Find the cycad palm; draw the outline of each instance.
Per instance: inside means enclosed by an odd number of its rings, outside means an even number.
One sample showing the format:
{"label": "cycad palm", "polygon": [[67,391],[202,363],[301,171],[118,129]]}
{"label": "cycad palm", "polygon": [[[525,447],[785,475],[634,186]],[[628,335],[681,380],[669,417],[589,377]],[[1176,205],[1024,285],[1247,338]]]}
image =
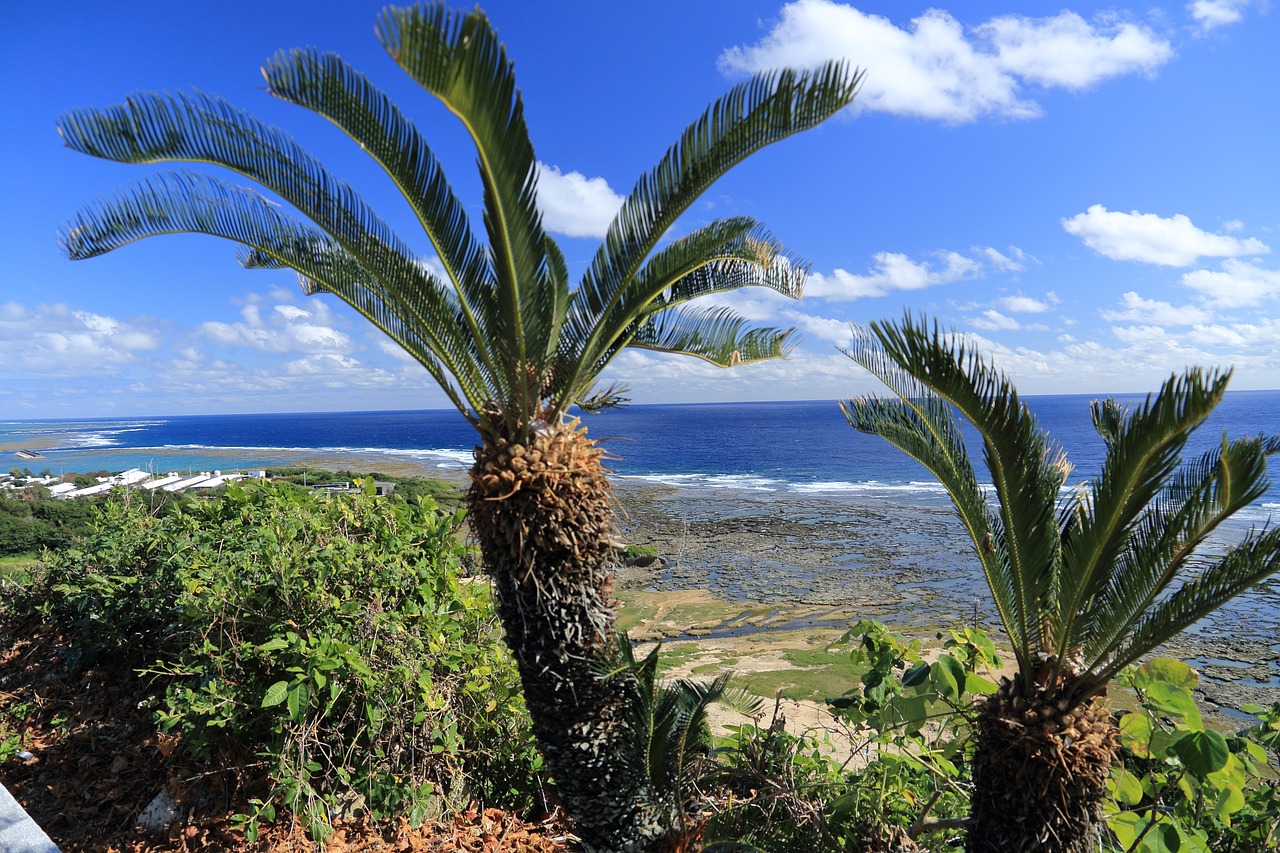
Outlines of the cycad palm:
{"label": "cycad palm", "polygon": [[690,354],[724,366],[784,355],[789,332],[749,326],[729,310],[692,310],[684,304],[697,297],[757,284],[797,297],[804,273],[751,218],[718,220],[660,248],[661,238],[704,190],[730,167],[770,143],[819,123],[852,102],[858,76],[836,63],[807,74],[781,70],[738,85],[705,112],[630,193],[579,285],[571,289],[563,254],[545,232],[536,205],[536,163],[510,61],[484,15],[431,6],[383,12],[376,33],[395,62],[462,120],[478,151],[487,244],[480,242],[422,134],[368,79],[335,55],[305,50],[278,53],[263,69],[269,93],[325,116],[378,161],[411,206],[445,273],[437,277],[360,197],[284,134],[214,96],[140,94],[115,107],[65,114],[58,127],[68,147],[93,155],[128,163],[187,162],[220,165],[264,186],[302,213],[296,217],[255,191],[183,170],[151,177],[78,213],[61,234],[66,253],[73,259],[93,257],[147,236],[177,232],[205,233],[239,242],[245,267],[296,269],[307,293],[333,293],[354,307],[420,362],[480,434],[469,499],[472,524],[493,578],[506,634],[520,667],[528,706],[562,799],[589,845],[605,849],[641,849],[669,831],[660,813],[646,807],[647,784],[625,772],[616,748],[627,739],[627,685],[593,678],[592,660],[612,635],[615,607],[606,567],[612,551],[610,496],[598,450],[566,413],[614,401],[616,389],[597,389],[600,372],[627,346]]}
{"label": "cycad palm", "polygon": [[[1014,651],[1018,672],[987,700],[980,717],[968,851],[1083,851],[1095,849],[1099,809],[1115,744],[1115,729],[1098,699],[1117,672],[1280,568],[1280,530],[1252,531],[1229,549],[1206,547],[1206,540],[1222,522],[1267,491],[1266,457],[1280,450],[1280,442],[1259,437],[1230,440],[1184,465],[1181,456],[1189,437],[1221,400],[1231,373],[1190,371],[1170,379],[1136,411],[1125,411],[1113,400],[1093,404],[1093,421],[1108,449],[1100,475],[1061,496],[1071,469],[1004,376],[955,337],[907,318],[900,325],[876,324],[860,331],[848,355],[887,384],[897,397],[867,397],[842,403],[847,420],[858,430],[883,437],[925,465],[945,486],[972,541]],[[961,435],[956,410],[977,428],[994,488],[994,504],[987,502]]]}

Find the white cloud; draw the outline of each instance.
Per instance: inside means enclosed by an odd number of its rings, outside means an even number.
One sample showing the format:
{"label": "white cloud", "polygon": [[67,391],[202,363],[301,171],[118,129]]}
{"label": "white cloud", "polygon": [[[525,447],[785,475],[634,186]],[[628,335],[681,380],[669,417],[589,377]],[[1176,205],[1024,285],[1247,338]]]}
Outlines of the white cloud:
{"label": "white cloud", "polygon": [[1187,5],[1188,11],[1198,24],[1203,32],[1222,26],[1237,23],[1243,18],[1243,11],[1250,4],[1250,0],[1195,0]]}
{"label": "white cloud", "polygon": [[[836,399],[884,389],[879,382],[842,354],[825,348],[817,353],[801,349],[788,359],[775,359],[736,368],[719,368],[695,358],[631,349],[624,350],[603,374],[599,383],[621,382],[629,387],[628,396],[637,403],[668,402],[710,402],[744,400]],[[627,451],[623,444],[611,444],[609,450],[625,455]]]}
{"label": "white cloud", "polygon": [[853,332],[847,320],[818,317],[797,311],[784,311],[783,316],[804,336],[833,344],[838,347],[847,348],[853,344]]}
{"label": "white cloud", "polygon": [[1196,326],[1189,332],[1189,340],[1201,346],[1215,348],[1261,348],[1270,349],[1274,354],[1277,343],[1280,339],[1280,322],[1267,318],[1259,318],[1252,323],[1234,324],[1229,325],[1217,324]]}
{"label": "white cloud", "polygon": [[1188,266],[1203,257],[1234,257],[1268,252],[1270,248],[1255,238],[1244,239],[1206,232],[1195,226],[1187,216],[1180,213],[1168,218],[1148,213],[1111,211],[1098,203],[1089,207],[1086,212],[1061,221],[1065,230],[1083,240],[1086,245],[1109,258],[1172,266]]}
{"label": "white cloud", "polygon": [[326,302],[316,300],[314,312],[289,304],[275,304],[265,319],[258,303],[252,300],[241,309],[242,321],[237,323],[210,321],[202,323],[196,331],[216,344],[245,347],[264,352],[349,352],[354,348],[350,336],[332,326],[334,319]]}
{"label": "white cloud", "polygon": [[615,193],[601,177],[587,178],[579,172],[562,173],[559,168],[538,162],[538,205],[543,217],[543,224],[547,230],[570,237],[604,237],[610,223],[624,202],[624,197]]}
{"label": "white cloud", "polygon": [[1091,24],[1074,12],[1064,11],[1052,18],[1035,19],[1013,16],[1000,17],[978,27],[977,32],[988,39],[995,49],[1001,68],[1018,77],[1044,86],[1081,90],[1105,79],[1131,73],[1152,73],[1173,56],[1172,48],[1146,28],[1133,23]]}
{"label": "white cloud", "polygon": [[1134,347],[1147,348],[1166,345],[1170,336],[1163,327],[1150,324],[1125,327],[1113,327],[1112,332],[1115,337],[1124,343]]}
{"label": "white cloud", "polygon": [[986,330],[1017,330],[1021,328],[1021,324],[1015,319],[1002,314],[994,309],[990,309],[983,312],[981,317],[971,319],[972,326]]}
{"label": "white cloud", "polygon": [[1046,297],[1046,301],[1037,300],[1033,298],[1020,295],[1003,297],[994,301],[996,305],[1011,313],[1043,313],[1049,310],[1058,301],[1055,294],[1051,292]]}
{"label": "white cloud", "polygon": [[1210,312],[1195,306],[1174,307],[1170,303],[1144,299],[1136,292],[1131,291],[1123,294],[1121,301],[1122,310],[1102,310],[1099,315],[1108,322],[1136,322],[1169,326],[1187,326],[1206,322],[1212,318]]}
{"label": "white cloud", "polygon": [[838,268],[829,277],[818,272],[811,275],[805,287],[805,295],[830,300],[846,300],[882,296],[895,291],[912,291],[974,277],[981,273],[983,265],[954,251],[940,253],[943,264],[939,270],[928,262],[917,262],[900,253],[882,252],[876,254],[874,268],[865,275],[857,275]]}
{"label": "white cloud", "polygon": [[1255,306],[1269,299],[1280,297],[1280,271],[1267,270],[1245,261],[1233,259],[1224,262],[1220,271],[1196,270],[1183,275],[1182,283],[1198,292],[1217,306],[1228,308]]}
{"label": "white cloud", "polygon": [[996,270],[1004,272],[1018,272],[1025,269],[1028,261],[1036,260],[1025,253],[1019,247],[1011,246],[1007,255],[992,247],[984,247],[981,252]]}
{"label": "white cloud", "polygon": [[125,320],[82,310],[73,310],[64,304],[42,305],[30,309],[13,301],[0,305],[0,375],[9,374],[22,378],[82,374],[98,375],[136,362],[140,352],[155,350],[161,343],[160,337],[144,319]]}
{"label": "white cloud", "polygon": [[964,26],[948,12],[931,8],[903,29],[883,17],[827,0],[797,0],[785,6],[775,27],[756,45],[731,48],[721,55],[719,64],[723,72],[753,72],[780,67],[811,67],[831,58],[844,58],[869,71],[854,110],[877,111],[956,123],[972,121],[986,115],[1014,118],[1032,118],[1042,112],[1040,104],[1019,96],[1023,83],[1079,89],[1117,75],[1139,72],[1150,74],[1173,55],[1170,45],[1143,26],[1127,22],[1087,21],[1070,11],[1051,18],[997,17],[966,32]]}

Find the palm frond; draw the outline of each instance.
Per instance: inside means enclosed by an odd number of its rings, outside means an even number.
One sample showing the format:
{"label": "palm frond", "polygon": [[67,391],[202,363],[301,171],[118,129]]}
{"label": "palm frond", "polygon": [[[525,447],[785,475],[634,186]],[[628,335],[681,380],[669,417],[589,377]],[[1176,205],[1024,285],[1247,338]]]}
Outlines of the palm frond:
{"label": "palm frond", "polygon": [[1233,547],[1220,559],[1213,562],[1197,577],[1166,598],[1150,607],[1105,667],[1092,680],[1098,683],[1103,683],[1127,666],[1215,610],[1226,602],[1280,570],[1280,528],[1275,528],[1260,534],[1252,534],[1241,543]]}
{"label": "palm frond", "polygon": [[[335,243],[364,269],[378,272],[385,298],[392,299],[394,288],[415,292],[415,300],[431,304],[427,317],[457,323],[456,299],[416,259],[410,250],[349,186],[338,180],[284,132],[267,125],[214,95],[141,93],[128,98],[124,104],[102,109],[77,110],[60,117],[59,131],[68,146],[83,153],[127,163],[198,162],[218,165],[250,178],[292,204],[326,235],[325,243]],[[463,363],[477,360],[474,352],[462,359],[458,351],[449,354],[452,371],[469,401],[492,397],[492,383],[502,379],[482,364],[473,370]],[[130,241],[114,240],[108,227],[85,230],[76,242],[76,257],[88,257]],[[107,226],[112,219],[101,209],[95,218],[99,226]],[[89,235],[102,243],[101,251],[89,244]],[[158,197],[152,192],[146,195],[154,204]]]}
{"label": "palm frond", "polygon": [[899,325],[874,322],[869,329],[888,358],[910,377],[956,407],[975,427],[984,441],[984,458],[995,488],[1000,526],[1005,536],[1008,570],[1016,598],[1015,624],[1007,627],[1023,639],[1027,651],[1048,650],[1048,634],[1056,632],[1059,616],[1053,599],[1055,575],[1060,562],[1059,540],[1056,534],[1055,511],[1058,492],[1069,470],[1061,451],[1048,440],[1006,376],[967,347],[960,337],[944,335],[935,323],[931,332],[922,321],[917,325],[908,314]]}
{"label": "palm frond", "polygon": [[[751,286],[762,286],[791,297],[799,297],[806,269],[750,218],[738,217],[716,222],[672,243],[654,255],[605,318],[594,318],[586,308],[584,291],[576,291],[567,324],[570,332],[565,338],[576,347],[605,346],[603,352],[575,350],[573,357],[578,363],[593,365],[593,373],[578,373],[578,382],[589,382],[627,345],[629,332],[637,328],[645,317],[704,296]],[[596,335],[592,325],[602,325],[604,333]]]}
{"label": "palm frond", "polygon": [[[1080,499],[1079,509],[1063,531],[1062,611],[1066,629],[1058,639],[1057,659],[1063,662],[1078,633],[1071,626],[1087,601],[1098,593],[1132,536],[1133,529],[1176,469],[1188,436],[1219,403],[1230,378],[1230,371],[1220,374],[1193,370],[1165,381],[1160,391],[1127,417],[1118,417],[1115,405],[1101,407],[1109,447],[1102,471]],[[1099,423],[1099,410],[1095,407],[1095,424]]]}
{"label": "palm frond", "polygon": [[1205,453],[1198,461],[1180,470],[1149,508],[1113,568],[1104,573],[1105,582],[1089,592],[1077,639],[1089,668],[1107,660],[1154,603],[1161,598],[1175,579],[1193,566],[1197,550],[1224,521],[1266,493],[1267,487],[1265,444],[1259,439],[1242,439],[1230,442],[1224,439],[1222,446]]}
{"label": "palm frond", "polygon": [[707,309],[688,309],[668,308],[654,314],[636,326],[633,335],[624,342],[627,346],[695,356],[718,366],[729,367],[785,356],[794,345],[791,330],[780,330],[769,327],[751,327],[747,321],[731,309],[720,307]]}
{"label": "palm frond", "polygon": [[1091,415],[1095,429],[1109,447],[1115,444],[1120,438],[1126,418],[1127,412],[1113,397],[1100,401],[1092,401],[1091,406]]}
{"label": "palm frond", "polygon": [[467,412],[451,377],[480,383],[468,356],[467,344],[454,333],[448,295],[437,286],[418,291],[410,287],[392,289],[323,232],[299,221],[255,191],[195,172],[161,173],[127,187],[82,209],[60,230],[59,242],[66,256],[77,260],[97,256],[147,237],[173,233],[199,233],[225,238],[248,248],[243,260],[251,266],[294,269],[308,288],[319,287],[339,295],[400,344],[427,369],[461,411]]}
{"label": "palm frond", "polygon": [[413,78],[461,119],[476,146],[484,192],[485,224],[488,234],[503,326],[492,341],[517,384],[508,403],[518,420],[537,410],[542,378],[530,375],[531,355],[555,351],[556,346],[543,336],[556,325],[551,316],[556,304],[556,288],[548,280],[547,240],[536,205],[536,163],[523,113],[523,105],[506,51],[483,12],[455,13],[439,3],[403,9],[387,8],[379,17],[376,34],[392,58]]}
{"label": "palm frond", "polygon": [[[448,278],[459,296],[462,317],[478,340],[488,340],[497,324],[498,309],[487,252],[474,236],[464,209],[449,184],[443,169],[423,136],[384,93],[338,55],[310,49],[278,52],[263,68],[269,94],[304,107],[328,119],[360,145],[387,173],[410,205],[435,249]],[[486,358],[487,352],[480,347],[476,357]]]}
{"label": "palm frond", "polygon": [[840,406],[851,426],[864,433],[880,436],[922,464],[944,486],[969,534],[1000,615],[1020,660],[1030,661],[1035,651],[1023,629],[1017,580],[1008,557],[1008,545],[1000,518],[993,516],[988,507],[951,406],[924,387],[892,361],[866,330],[855,327],[855,347],[842,352],[870,371],[899,395],[896,400],[871,396],[843,401]]}
{"label": "palm frond", "polygon": [[[585,354],[602,353],[613,348],[610,340],[600,321],[610,313],[660,239],[697,198],[730,168],[761,148],[820,123],[852,103],[862,76],[843,63],[832,62],[812,71],[783,70],[760,75],[731,89],[688,127],[655,168],[638,181],[614,219],[578,289],[581,294],[582,327],[592,329],[593,339],[582,349]],[[583,358],[583,365],[599,363],[599,359]]]}

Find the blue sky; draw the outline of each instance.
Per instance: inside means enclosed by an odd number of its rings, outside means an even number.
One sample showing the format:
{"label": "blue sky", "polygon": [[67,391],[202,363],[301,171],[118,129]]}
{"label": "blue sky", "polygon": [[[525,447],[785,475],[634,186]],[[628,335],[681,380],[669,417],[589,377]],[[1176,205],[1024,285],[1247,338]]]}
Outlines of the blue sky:
{"label": "blue sky", "polygon": [[[819,399],[848,396],[874,387],[836,348],[848,340],[848,323],[923,311],[970,337],[1006,370],[1024,393],[1144,392],[1187,365],[1235,365],[1234,389],[1280,389],[1280,111],[1276,110],[1278,13],[1262,0],[1204,0],[1117,5],[970,2],[934,7],[898,2],[843,4],[827,0],[617,3],[501,1],[484,4],[515,62],[541,174],[541,206],[573,269],[580,273],[623,195],[715,97],[755,70],[846,57],[867,71],[864,89],[852,111],[759,153],[716,184],[673,230],[672,237],[724,215],[751,214],[813,266],[805,297],[799,302],[752,290],[727,300],[756,321],[799,328],[805,341],[791,359],[727,370],[638,350],[619,357],[608,377],[629,384],[635,402]],[[325,121],[264,94],[258,68],[276,49],[311,46],[338,52],[386,90],[424,130],[473,216],[481,207],[472,149],[457,121],[399,71],[372,36],[378,2],[234,1],[212,4],[121,2],[6,5],[0,13],[0,96],[8,120],[0,141],[5,203],[0,208],[5,270],[0,281],[0,419],[443,407],[447,403],[425,374],[336,299],[303,296],[287,272],[240,270],[233,245],[199,235],[150,239],[94,260],[70,263],[57,252],[56,228],[85,203],[149,172],[76,154],[61,146],[54,125],[63,110],[112,104],[136,90],[200,90],[216,93],[290,132],[422,249],[402,200],[370,160]]]}

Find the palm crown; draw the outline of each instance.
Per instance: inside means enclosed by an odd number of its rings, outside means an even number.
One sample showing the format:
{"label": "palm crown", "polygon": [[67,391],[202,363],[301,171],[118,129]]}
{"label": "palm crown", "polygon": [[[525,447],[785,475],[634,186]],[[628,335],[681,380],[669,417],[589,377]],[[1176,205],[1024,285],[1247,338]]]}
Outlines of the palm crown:
{"label": "palm crown", "polygon": [[307,292],[331,291],[372,321],[421,363],[474,425],[489,434],[521,435],[536,420],[553,421],[575,403],[589,407],[614,400],[614,389],[596,390],[599,373],[627,346],[691,354],[724,366],[780,356],[789,348],[789,331],[752,327],[728,308],[693,310],[683,303],[710,293],[756,284],[798,297],[804,271],[756,221],[742,216],[714,222],[658,249],[662,236],[702,192],[730,167],[764,146],[820,122],[852,101],[859,77],[837,62],[808,73],[785,71],[759,76],[734,88],[693,123],[655,168],[638,180],[577,287],[571,290],[564,257],[544,230],[536,204],[536,163],[510,61],[482,12],[459,14],[434,6],[384,10],[376,34],[395,62],[461,119],[477,148],[487,243],[482,245],[424,137],[384,94],[338,56],[306,49],[279,53],[262,69],[271,95],[316,111],[343,130],[378,162],[405,196],[438,256],[444,276],[435,275],[364,201],[285,134],[212,95],[138,94],[109,109],[72,111],[58,125],[68,147],[130,164],[180,161],[216,164],[248,177],[294,206],[305,218],[295,217],[255,191],[184,170],[155,176],[81,211],[62,231],[63,249],[74,259],[95,256],[146,236],[197,231],[242,243],[245,267],[295,269]]}
{"label": "palm crown", "polygon": [[[1054,690],[1060,682],[1075,702],[1101,691],[1115,673],[1280,568],[1280,530],[1250,531],[1243,541],[1223,551],[1206,546],[1206,539],[1221,523],[1267,491],[1266,457],[1280,450],[1280,441],[1258,437],[1228,440],[1188,463],[1181,460],[1189,437],[1221,400],[1231,374],[1193,369],[1169,379],[1135,411],[1124,411],[1112,398],[1092,405],[1093,422],[1108,448],[1100,474],[1063,494],[1071,469],[1062,451],[1049,440],[1006,377],[956,338],[908,317],[899,325],[875,323],[860,330],[848,355],[888,385],[897,398],[866,397],[841,403],[847,419],[859,431],[881,436],[922,463],[946,488],[971,539],[1013,647],[1023,681]],[[994,504],[987,500],[960,432],[956,410],[977,428],[994,489]]]}

